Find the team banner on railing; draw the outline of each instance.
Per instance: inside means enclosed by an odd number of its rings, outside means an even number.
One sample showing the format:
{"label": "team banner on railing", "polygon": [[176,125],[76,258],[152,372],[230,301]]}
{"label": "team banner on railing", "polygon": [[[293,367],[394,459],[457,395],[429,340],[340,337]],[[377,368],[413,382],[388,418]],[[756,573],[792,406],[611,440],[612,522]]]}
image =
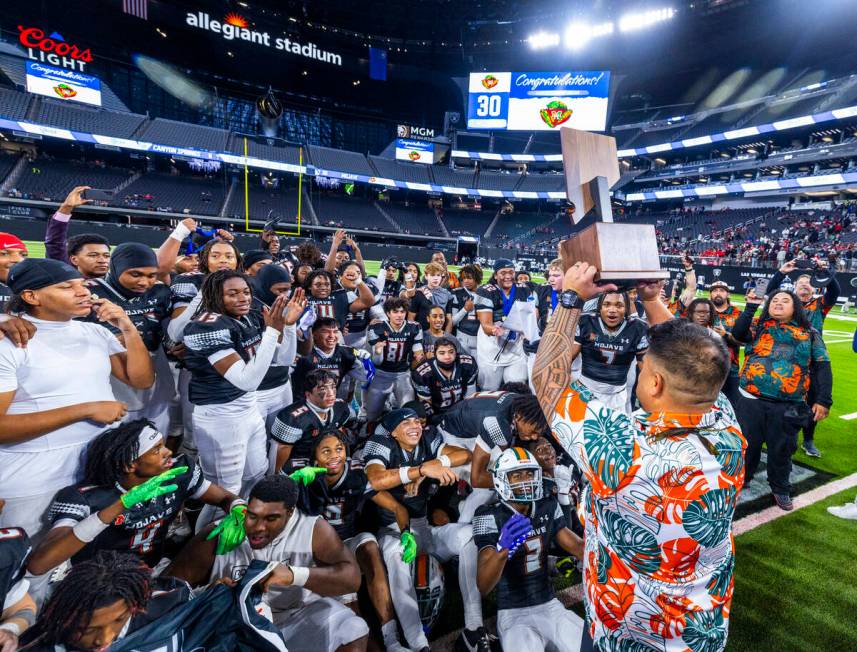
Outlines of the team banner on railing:
{"label": "team banner on railing", "polygon": [[26,61],[26,91],[58,99],[79,102],[101,107],[101,82],[97,77],[72,70],[53,67],[38,62]]}
{"label": "team banner on railing", "polygon": [[470,73],[467,129],[549,131],[564,126],[590,131],[605,131],[606,125],[610,75],[609,71],[584,71],[580,72],[516,72]]}

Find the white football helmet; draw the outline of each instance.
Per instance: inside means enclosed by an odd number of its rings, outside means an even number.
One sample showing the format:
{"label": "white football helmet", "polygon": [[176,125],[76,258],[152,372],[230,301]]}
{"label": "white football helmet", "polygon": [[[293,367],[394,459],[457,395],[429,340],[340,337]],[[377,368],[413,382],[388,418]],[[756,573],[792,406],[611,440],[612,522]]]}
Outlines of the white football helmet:
{"label": "white football helmet", "polygon": [[441,610],[445,594],[445,580],[443,568],[437,558],[428,553],[423,552],[418,554],[412,565],[412,574],[415,591],[417,598],[420,617],[424,631],[427,635],[431,630]]}
{"label": "white football helmet", "polygon": [[[492,475],[494,487],[502,500],[508,502],[531,502],[539,500],[543,497],[542,469],[535,457],[528,451],[521,447],[511,447],[502,452],[497,458],[492,468]],[[512,471],[533,470],[532,480],[513,483],[509,481],[508,476]]]}

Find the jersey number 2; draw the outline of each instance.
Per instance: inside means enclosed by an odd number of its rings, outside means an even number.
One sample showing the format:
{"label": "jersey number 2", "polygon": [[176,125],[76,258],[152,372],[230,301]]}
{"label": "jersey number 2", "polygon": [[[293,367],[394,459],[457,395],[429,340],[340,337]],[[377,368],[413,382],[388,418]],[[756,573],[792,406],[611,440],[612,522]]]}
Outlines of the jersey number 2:
{"label": "jersey number 2", "polygon": [[526,553],[525,564],[525,570],[526,574],[531,574],[539,571],[542,564],[541,558],[542,546],[542,537],[540,536],[527,540],[524,544]]}

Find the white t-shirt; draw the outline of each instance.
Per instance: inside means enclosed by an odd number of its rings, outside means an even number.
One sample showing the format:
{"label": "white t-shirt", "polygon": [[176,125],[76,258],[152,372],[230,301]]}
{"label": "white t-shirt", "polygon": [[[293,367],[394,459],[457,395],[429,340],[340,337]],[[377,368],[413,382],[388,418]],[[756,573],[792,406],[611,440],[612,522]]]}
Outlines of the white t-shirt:
{"label": "white t-shirt", "polygon": [[[44,411],[86,402],[115,400],[110,382],[111,372],[110,356],[124,352],[125,348],[109,330],[98,324],[75,321],[55,322],[25,317],[36,325],[37,331],[25,348],[18,348],[7,338],[0,341],[0,392],[16,391],[7,414],[24,414]],[[87,443],[105,428],[101,425],[90,421],[80,421],[34,439],[16,444],[0,445],[0,452],[43,452]]]}

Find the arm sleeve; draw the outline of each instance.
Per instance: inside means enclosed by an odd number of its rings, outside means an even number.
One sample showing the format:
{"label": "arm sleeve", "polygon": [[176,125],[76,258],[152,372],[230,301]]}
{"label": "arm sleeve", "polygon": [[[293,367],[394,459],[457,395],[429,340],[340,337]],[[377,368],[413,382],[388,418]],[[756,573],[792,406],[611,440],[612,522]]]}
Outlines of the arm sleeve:
{"label": "arm sleeve", "polygon": [[263,379],[271,363],[278,344],[279,332],[269,327],[264,332],[261,343],[252,359],[248,362],[239,360],[232,364],[223,375],[225,379],[240,390],[247,392],[256,390]]}
{"label": "arm sleeve", "polygon": [[835,271],[831,268],[831,282],[827,287],[823,297],[823,310],[825,315],[835,306],[841,292],[841,288],[836,277]]}
{"label": "arm sleeve", "polygon": [[747,303],[744,310],[738,317],[732,330],[732,337],[741,342],[746,343],[752,341],[754,334],[751,329],[752,321],[758,306],[754,304]]}
{"label": "arm sleeve", "polygon": [[67,252],[67,237],[71,215],[67,215],[57,211],[48,221],[44,240],[46,255],[47,258],[69,263]]}
{"label": "arm sleeve", "polygon": [[778,269],[771,278],[768,283],[768,287],[770,291],[772,291],[780,287],[780,286],[787,277],[787,276],[778,270]]}
{"label": "arm sleeve", "polygon": [[423,351],[423,334],[421,329],[417,329],[412,348],[415,353]]}
{"label": "arm sleeve", "polygon": [[186,325],[189,323],[201,302],[202,298],[201,294],[197,294],[191,299],[184,312],[176,318],[171,319],[167,327],[167,333],[169,338],[174,342],[182,342]]}
{"label": "arm sleeve", "polygon": [[830,361],[816,361],[812,363],[810,371],[816,391],[816,402],[828,408],[832,405],[832,391],[833,379],[831,365]]}
{"label": "arm sleeve", "polygon": [[294,365],[297,351],[297,337],[295,325],[287,326],[282,330],[282,340],[277,347],[274,359],[275,363],[280,366],[289,366]]}

